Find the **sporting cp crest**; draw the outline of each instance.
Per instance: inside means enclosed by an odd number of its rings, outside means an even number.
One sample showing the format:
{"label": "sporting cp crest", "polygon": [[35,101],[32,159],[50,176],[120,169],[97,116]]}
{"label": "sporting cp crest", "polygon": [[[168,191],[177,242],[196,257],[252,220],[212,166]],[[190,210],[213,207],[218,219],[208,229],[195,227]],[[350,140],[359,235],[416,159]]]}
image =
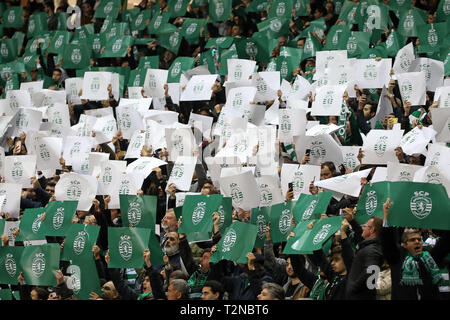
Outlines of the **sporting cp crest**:
{"label": "sporting cp crest", "polygon": [[414,216],[419,219],[423,219],[425,218],[431,213],[432,209],[432,201],[430,197],[429,198],[429,193],[424,191],[416,191],[418,192],[414,192],[414,196],[411,198],[410,203],[410,209]]}
{"label": "sporting cp crest", "polygon": [[7,272],[10,277],[14,277],[16,275],[17,269],[17,265],[13,255],[11,253],[7,253],[5,259],[5,268]]}
{"label": "sporting cp crest", "polygon": [[128,261],[132,257],[133,249],[132,243],[131,241],[131,237],[127,235],[124,235],[120,237],[119,246],[119,253],[123,260]]}
{"label": "sporting cp crest", "polygon": [[282,212],[279,222],[279,229],[282,234],[286,234],[289,230],[291,226],[291,211],[288,209],[284,209]]}
{"label": "sporting cp crest", "polygon": [[311,217],[318,203],[318,201],[317,200],[313,200],[309,205],[305,211],[304,212],[302,216],[302,220],[309,220]]}
{"label": "sporting cp crest", "polygon": [[84,250],[86,246],[86,243],[88,235],[87,232],[83,231],[80,231],[75,238],[73,244],[73,249],[75,253],[75,254],[80,255]]}
{"label": "sporting cp crest", "polygon": [[129,205],[128,213],[127,214],[130,225],[130,226],[135,227],[140,223],[142,216],[142,212],[141,205],[137,202],[131,202]]}
{"label": "sporting cp crest", "polygon": [[222,252],[227,252],[231,250],[231,249],[235,244],[237,239],[237,235],[234,229],[230,228],[226,234],[222,245]]}
{"label": "sporting cp crest", "polygon": [[54,230],[57,230],[61,228],[64,222],[64,209],[63,207],[59,207],[56,211],[53,217],[53,221],[52,221]]}
{"label": "sporting cp crest", "polygon": [[193,212],[192,217],[192,221],[194,225],[198,225],[202,220],[205,214],[206,210],[206,202],[202,202],[199,202]]}
{"label": "sporting cp crest", "polygon": [[326,224],[322,226],[321,230],[314,236],[313,240],[313,244],[315,244],[315,245],[320,243],[326,238],[329,233],[331,226],[330,224]]}
{"label": "sporting cp crest", "polygon": [[366,198],[365,206],[366,212],[368,215],[372,215],[375,211],[377,207],[377,195],[375,191],[373,190],[372,190],[367,193]]}
{"label": "sporting cp crest", "polygon": [[32,270],[31,270],[33,275],[38,278],[42,276],[45,271],[46,265],[45,255],[42,253],[36,253],[32,261]]}

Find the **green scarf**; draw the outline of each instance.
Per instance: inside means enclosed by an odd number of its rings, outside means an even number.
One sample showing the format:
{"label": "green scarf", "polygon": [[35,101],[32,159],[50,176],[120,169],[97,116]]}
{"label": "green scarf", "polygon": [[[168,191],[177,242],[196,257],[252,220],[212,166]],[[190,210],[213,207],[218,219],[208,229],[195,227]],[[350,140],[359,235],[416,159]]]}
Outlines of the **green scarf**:
{"label": "green scarf", "polygon": [[313,300],[323,300],[326,287],[326,285],[325,280],[321,277],[319,275],[319,277],[315,283],[314,284],[313,288],[311,289],[310,298]]}
{"label": "green scarf", "polygon": [[431,275],[433,284],[438,284],[442,279],[439,269],[431,255],[427,251],[423,251],[420,256],[415,257],[409,253],[408,254],[403,263],[402,278],[400,282],[401,285],[413,286],[418,285],[423,285],[423,282],[419,275],[419,264],[418,260],[420,259],[424,264]]}
{"label": "green scarf", "polygon": [[148,297],[153,297],[153,296],[152,292],[147,292],[149,293],[143,293],[139,296],[137,300],[143,300],[147,298]]}

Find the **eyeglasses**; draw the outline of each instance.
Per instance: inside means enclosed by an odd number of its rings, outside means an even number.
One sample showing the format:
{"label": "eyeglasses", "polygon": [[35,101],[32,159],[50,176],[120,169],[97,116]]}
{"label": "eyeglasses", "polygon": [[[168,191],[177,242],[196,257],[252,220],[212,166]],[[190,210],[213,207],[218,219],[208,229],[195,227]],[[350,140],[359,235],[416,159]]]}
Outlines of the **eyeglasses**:
{"label": "eyeglasses", "polygon": [[111,291],[112,289],[108,286],[104,286],[101,288],[107,291]]}
{"label": "eyeglasses", "polygon": [[372,228],[374,227],[367,224],[364,224],[360,227],[364,227],[363,228],[365,227]]}
{"label": "eyeglasses", "polygon": [[417,241],[421,242],[423,240],[419,237],[414,237],[416,238],[411,238],[406,241],[409,242],[413,242]]}

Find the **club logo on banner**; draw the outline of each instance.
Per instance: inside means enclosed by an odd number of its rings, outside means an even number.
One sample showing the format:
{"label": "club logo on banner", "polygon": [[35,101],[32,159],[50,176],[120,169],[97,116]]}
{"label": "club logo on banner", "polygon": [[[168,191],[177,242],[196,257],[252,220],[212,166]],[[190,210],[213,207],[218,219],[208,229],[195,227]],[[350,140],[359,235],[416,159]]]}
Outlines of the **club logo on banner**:
{"label": "club logo on banner", "polygon": [[21,161],[18,161],[13,163],[13,167],[11,172],[12,178],[16,181],[20,181],[23,175],[23,169],[24,171],[23,165]]}
{"label": "club logo on banner", "polygon": [[314,212],[316,205],[317,207],[318,201],[316,200],[312,200],[308,207],[304,212],[302,216],[302,220],[309,220],[311,217],[313,212]]}
{"label": "club logo on banner", "polygon": [[70,184],[66,191],[66,193],[67,197],[71,200],[77,200],[80,198],[82,191],[80,186],[81,184],[80,182],[75,180],[76,181],[70,181]]}
{"label": "club logo on banner", "polygon": [[171,73],[171,77],[175,77],[180,73],[181,69],[181,63],[182,62],[179,61],[175,62],[172,68]]}
{"label": "club logo on banner", "polygon": [[56,212],[53,217],[53,228],[56,230],[60,229],[62,227],[64,220],[64,209],[65,208],[61,207],[57,209]]}
{"label": "club logo on banner", "polygon": [[35,256],[32,261],[32,270],[31,270],[33,275],[38,278],[41,277],[44,272],[46,267],[46,263],[45,256],[43,253],[36,253]]}
{"label": "club logo on banner", "polygon": [[280,124],[280,128],[282,132],[286,134],[287,133],[291,131],[291,119],[289,115],[287,114],[283,114],[281,118]]}
{"label": "club logo on banner", "polygon": [[47,161],[50,160],[50,154],[47,148],[47,145],[45,144],[40,144],[39,147],[39,152],[40,156],[43,161]]}
{"label": "club logo on banner", "polygon": [[170,176],[175,178],[179,178],[183,177],[184,173],[184,165],[181,163],[176,163],[173,168],[171,172]]}
{"label": "club logo on banner", "polygon": [[384,156],[385,153],[387,148],[387,141],[388,137],[386,136],[381,136],[375,144],[374,147],[374,151],[376,155],[380,157]]}
{"label": "club logo on banner", "polygon": [[177,45],[179,41],[179,33],[177,32],[173,33],[169,38],[169,42],[172,47],[178,46]]}
{"label": "club logo on banner", "polygon": [[357,41],[356,37],[352,36],[348,39],[348,40],[346,48],[349,52],[351,54],[352,54],[356,51],[357,47]]}
{"label": "club logo on banner", "polygon": [[411,97],[412,93],[412,83],[408,80],[406,80],[402,83],[401,90],[404,99],[407,100]]}
{"label": "club logo on banner", "polygon": [[31,19],[29,20],[28,31],[31,33],[33,33],[35,28],[35,21]]}
{"label": "club logo on banner", "polygon": [[231,250],[231,249],[235,244],[237,239],[237,235],[234,229],[230,227],[229,231],[225,234],[223,245],[222,252],[227,252]]}
{"label": "club logo on banner", "polygon": [[109,2],[104,8],[104,13],[107,15],[112,11],[113,7],[113,2]]}
{"label": "club logo on banner", "polygon": [[194,225],[198,225],[202,220],[205,214],[206,208],[206,202],[199,202],[193,212],[192,217],[192,221]]}
{"label": "club logo on banner", "polygon": [[204,84],[205,85],[203,80],[195,84],[193,88],[193,92],[196,94],[198,94],[202,92],[204,88]]}
{"label": "club logo on banner", "polygon": [[317,160],[317,159],[324,158],[326,155],[326,150],[323,146],[323,145],[322,141],[314,141],[311,143],[310,154],[313,158]]}
{"label": "club logo on banner", "polygon": [[231,183],[230,186],[230,191],[232,198],[233,201],[238,205],[242,203],[243,199],[243,193],[239,187],[236,183]]}
{"label": "club logo on banner", "polygon": [[411,14],[407,15],[404,21],[403,26],[405,30],[412,30],[410,29],[414,28],[414,19],[413,15],[409,15]]}
{"label": "club logo on banner", "polygon": [[279,16],[283,16],[285,14],[286,10],[285,3],[283,2],[279,2],[277,7],[276,10],[276,15]]}
{"label": "club logo on banner", "polygon": [[72,289],[75,294],[78,294],[81,289],[81,271],[79,267],[80,266],[70,265],[67,270],[67,272],[71,274],[70,279],[71,280],[69,280],[72,286]]}
{"label": "club logo on banner", "polygon": [[372,215],[375,211],[377,207],[377,195],[375,190],[372,190],[367,193],[366,198],[365,206],[366,212],[368,215]]}
{"label": "club logo on banner", "polygon": [[260,201],[262,206],[270,205],[272,202],[273,196],[271,191],[269,185],[265,184],[261,184],[260,187]]}
{"label": "club logo on banner", "polygon": [[272,31],[275,32],[279,32],[281,30],[282,26],[282,24],[280,20],[279,19],[275,19],[270,22],[270,26],[269,26]]}
{"label": "club logo on banner", "polygon": [[110,185],[112,181],[112,168],[110,167],[105,167],[104,169],[104,173],[102,177],[102,180],[103,184],[108,185]]}
{"label": "club logo on banner", "polygon": [[431,212],[432,208],[432,201],[430,197],[428,192],[420,191],[416,191],[418,192],[414,192],[414,197],[411,198],[410,203],[410,209],[414,216],[419,219],[423,219],[427,217]]}
{"label": "club logo on banner", "polygon": [[41,219],[44,214],[45,213],[41,213],[37,215],[32,224],[32,232],[36,234],[39,230],[41,226],[42,221],[41,220]]}
{"label": "club logo on banner", "polygon": [[432,24],[431,27],[431,28],[428,33],[427,40],[430,45],[434,47],[435,46],[437,45],[438,41],[438,36],[435,29],[434,28]]}
{"label": "club logo on banner", "polygon": [[450,0],[445,0],[445,2],[443,6],[443,10],[445,14],[445,15],[449,15],[450,13]]}
{"label": "club logo on banner", "polygon": [[7,253],[9,254],[6,254],[5,264],[5,268],[10,277],[16,276],[15,275],[17,271],[17,265],[13,255],[11,253]]}
{"label": "club logo on banner", "polygon": [[363,76],[365,80],[376,80],[378,77],[378,73],[374,64],[371,64],[367,65],[365,70],[364,71]]}
{"label": "club logo on banner", "polygon": [[194,23],[190,24],[188,28],[186,30],[186,34],[189,35],[193,34],[196,30],[198,25],[197,23]]}
{"label": "club logo on banner", "polygon": [[328,235],[331,228],[331,226],[330,224],[326,224],[322,226],[321,230],[314,236],[313,240],[313,244],[318,244],[324,240],[327,236]]}
{"label": "club logo on banner", "polygon": [[426,173],[425,181],[426,183],[441,184],[442,184],[442,182],[440,178],[440,174],[436,173],[428,173],[427,175]]}
{"label": "club logo on banner", "polygon": [[116,53],[121,49],[122,45],[122,41],[124,41],[120,38],[118,39],[116,39],[116,40],[112,47],[112,52],[115,53]]}
{"label": "club logo on banner", "polygon": [[262,77],[260,77],[256,79],[256,87],[258,92],[263,93],[267,92],[268,88],[266,83]]}
{"label": "club logo on banner", "polygon": [[74,64],[79,64],[81,62],[82,58],[81,52],[80,49],[76,48],[72,50],[71,59]]}
{"label": "club logo on banner", "polygon": [[16,18],[15,13],[12,9],[9,13],[8,17],[8,21],[9,23],[13,23],[14,22]]}
{"label": "club logo on banner", "polygon": [[119,252],[121,257],[126,261],[130,260],[131,256],[132,256],[133,248],[131,240],[131,237],[127,235],[124,235],[120,237],[119,246]]}
{"label": "club logo on banner", "polygon": [[183,4],[183,0],[177,0],[176,5],[175,3],[174,10],[177,11],[178,11],[182,8]]}
{"label": "club logo on banner", "polygon": [[279,229],[282,234],[286,234],[289,230],[291,226],[291,212],[289,209],[285,209],[284,211],[283,209],[279,222]]}
{"label": "club logo on banner", "polygon": [[235,144],[233,149],[235,153],[243,153],[248,147],[248,143],[246,139],[241,139],[243,140],[239,140],[238,143]]}
{"label": "club logo on banner", "polygon": [[219,217],[219,228],[223,228],[222,227],[225,221],[225,212],[223,208],[223,205],[219,205],[221,206],[219,207],[217,213],[218,211]]}
{"label": "club logo on banner", "polygon": [[0,51],[1,55],[5,58],[8,56],[9,52],[7,47],[5,43],[2,43]]}
{"label": "club logo on banner", "polygon": [[346,153],[344,156],[344,164],[352,170],[357,166],[357,164],[355,160],[355,154],[353,153]]}
{"label": "club logo on banner", "polygon": [[256,44],[253,42],[247,42],[246,45],[245,50],[248,56],[252,57],[256,57],[257,53],[258,55],[258,50]]}
{"label": "club logo on banner", "polygon": [[259,239],[263,239],[265,236],[265,230],[267,222],[266,221],[264,215],[258,215],[257,219],[257,223],[258,229],[257,235]]}
{"label": "club logo on banner", "polygon": [[75,254],[79,255],[83,252],[85,248],[88,235],[87,232],[83,231],[79,231],[77,235],[74,240],[73,247]]}
{"label": "club logo on banner", "polygon": [[403,70],[408,70],[412,62],[407,53],[402,53],[399,58],[400,60],[400,68]]}
{"label": "club logo on banner", "polygon": [[130,226],[135,227],[140,223],[142,216],[142,210],[140,204],[137,202],[131,202],[129,205],[129,207],[127,215],[130,225]]}
{"label": "club logo on banner", "polygon": [[410,172],[406,171],[401,171],[399,175],[399,181],[413,182],[412,181],[413,178]]}

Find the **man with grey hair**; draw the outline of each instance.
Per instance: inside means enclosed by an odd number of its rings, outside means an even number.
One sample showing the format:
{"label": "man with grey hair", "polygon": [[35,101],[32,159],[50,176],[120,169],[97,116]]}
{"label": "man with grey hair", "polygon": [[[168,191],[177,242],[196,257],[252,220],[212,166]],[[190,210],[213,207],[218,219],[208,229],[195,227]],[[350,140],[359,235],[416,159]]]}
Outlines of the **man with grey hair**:
{"label": "man with grey hair", "polygon": [[285,292],[283,288],[279,285],[275,283],[271,282],[265,282],[262,286],[262,290],[260,294],[257,296],[258,300],[284,300],[285,298]]}
{"label": "man with grey hair", "polygon": [[185,280],[181,279],[175,279],[170,282],[167,293],[167,299],[170,300],[183,300],[188,299],[189,288],[187,283]]}

